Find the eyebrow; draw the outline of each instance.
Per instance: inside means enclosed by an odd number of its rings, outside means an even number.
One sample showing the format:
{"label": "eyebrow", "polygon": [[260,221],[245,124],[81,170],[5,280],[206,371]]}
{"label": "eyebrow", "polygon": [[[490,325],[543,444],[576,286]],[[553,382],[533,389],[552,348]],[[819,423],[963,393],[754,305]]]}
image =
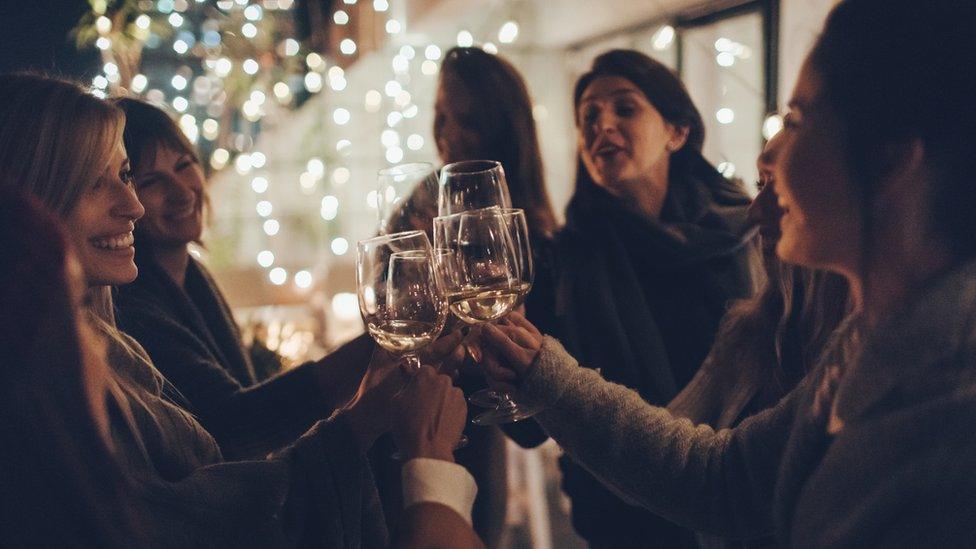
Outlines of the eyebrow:
{"label": "eyebrow", "polygon": [[580,100],[581,104],[607,97],[612,97],[624,95],[639,95],[642,93],[637,90],[629,88],[619,88],[606,92],[589,96],[585,95]]}

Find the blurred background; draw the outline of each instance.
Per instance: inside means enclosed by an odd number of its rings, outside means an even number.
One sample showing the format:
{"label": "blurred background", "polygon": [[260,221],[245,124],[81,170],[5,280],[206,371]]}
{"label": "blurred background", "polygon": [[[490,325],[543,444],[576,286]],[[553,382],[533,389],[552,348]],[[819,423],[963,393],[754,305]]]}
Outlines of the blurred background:
{"label": "blurred background", "polygon": [[[77,77],[102,96],[132,94],[166,106],[199,149],[210,176],[211,212],[203,246],[193,250],[216,275],[248,337],[259,339],[291,364],[318,356],[363,331],[355,291],[355,242],[375,234],[377,221],[376,173],[381,168],[407,161],[439,162],[432,137],[433,109],[440,60],[449,47],[474,45],[507,58],[523,73],[532,96],[550,195],[559,214],[572,193],[576,142],[572,112],[572,85],[597,54],[612,48],[634,48],[651,55],[680,72],[707,125],[704,153],[727,177],[739,178],[752,190],[756,179],[755,159],[764,141],[782,124],[774,112],[786,102],[804,56],[833,1],[822,0],[282,0],[2,0],[0,67],[3,71],[31,68]],[[506,547],[571,547],[577,545],[559,491],[552,445],[528,452],[512,446],[508,453],[511,486]]]}

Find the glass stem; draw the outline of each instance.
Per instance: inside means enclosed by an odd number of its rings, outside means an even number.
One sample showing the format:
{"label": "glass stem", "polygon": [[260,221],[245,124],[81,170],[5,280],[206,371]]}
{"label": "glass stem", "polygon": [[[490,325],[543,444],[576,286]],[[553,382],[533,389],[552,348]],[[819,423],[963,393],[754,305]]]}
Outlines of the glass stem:
{"label": "glass stem", "polygon": [[499,402],[497,408],[503,410],[511,410],[517,408],[517,404],[511,397],[509,393],[499,393],[498,398]]}
{"label": "glass stem", "polygon": [[421,362],[418,356],[414,353],[406,353],[402,358],[404,366],[409,370],[419,371],[421,368]]}

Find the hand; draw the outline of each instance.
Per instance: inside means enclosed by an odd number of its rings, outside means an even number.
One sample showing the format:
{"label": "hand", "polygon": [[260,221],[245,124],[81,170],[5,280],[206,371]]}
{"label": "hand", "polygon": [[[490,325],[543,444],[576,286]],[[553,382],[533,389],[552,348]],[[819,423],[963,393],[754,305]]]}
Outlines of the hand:
{"label": "hand", "polygon": [[449,376],[437,373],[431,366],[424,366],[412,378],[396,399],[394,405],[396,421],[393,426],[394,439],[404,461],[415,458],[429,458],[454,462],[453,449],[460,438],[466,421],[467,407],[461,390],[454,387]]}
{"label": "hand", "polygon": [[484,324],[477,338],[482,342],[485,368],[491,381],[504,387],[525,376],[529,368],[535,360],[542,345],[543,337],[539,330],[518,312],[513,312],[495,324]]}
{"label": "hand", "polygon": [[435,366],[439,372],[456,379],[458,374],[458,368],[463,364],[465,356],[464,347],[462,346],[463,334],[459,328],[442,336],[422,350],[419,354],[422,363]]}
{"label": "hand", "polygon": [[400,360],[378,347],[374,351],[367,370],[360,383],[357,393],[345,407],[343,413],[360,443],[360,449],[367,450],[378,437],[389,430],[392,422],[392,403],[397,392],[402,389],[411,376],[409,372],[400,367]]}

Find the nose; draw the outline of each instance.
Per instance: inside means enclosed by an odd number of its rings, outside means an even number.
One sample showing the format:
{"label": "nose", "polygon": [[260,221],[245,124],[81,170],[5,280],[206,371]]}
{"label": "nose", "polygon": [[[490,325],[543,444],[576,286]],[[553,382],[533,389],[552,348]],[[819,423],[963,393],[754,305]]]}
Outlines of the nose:
{"label": "nose", "polygon": [[772,173],[774,170],[775,163],[778,156],[780,144],[781,146],[783,132],[781,131],[773,135],[767,142],[762,152],[756,161],[760,172]]}
{"label": "nose", "polygon": [[113,215],[129,219],[134,222],[139,219],[144,215],[145,211],[144,207],[138,199],[134,189],[131,185],[123,185],[120,186],[114,198],[115,202],[111,211]]}
{"label": "nose", "polygon": [[618,118],[611,109],[603,109],[599,114],[596,120],[596,130],[601,133],[613,131],[617,130]]}

